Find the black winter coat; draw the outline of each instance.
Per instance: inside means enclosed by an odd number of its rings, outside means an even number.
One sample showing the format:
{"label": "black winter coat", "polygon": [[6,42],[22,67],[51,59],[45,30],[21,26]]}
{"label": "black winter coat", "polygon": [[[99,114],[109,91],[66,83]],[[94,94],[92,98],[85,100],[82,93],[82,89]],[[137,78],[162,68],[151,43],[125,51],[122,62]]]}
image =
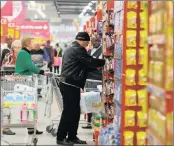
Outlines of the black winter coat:
{"label": "black winter coat", "polygon": [[90,72],[96,70],[96,69],[104,66],[105,62],[105,60],[101,59],[96,59],[87,54],[87,50],[81,46],[80,46],[78,42],[74,41],[70,46],[65,52],[63,56],[62,73],[61,72],[60,82],[61,82],[76,86],[83,89],[85,85],[88,74],[88,72]]}

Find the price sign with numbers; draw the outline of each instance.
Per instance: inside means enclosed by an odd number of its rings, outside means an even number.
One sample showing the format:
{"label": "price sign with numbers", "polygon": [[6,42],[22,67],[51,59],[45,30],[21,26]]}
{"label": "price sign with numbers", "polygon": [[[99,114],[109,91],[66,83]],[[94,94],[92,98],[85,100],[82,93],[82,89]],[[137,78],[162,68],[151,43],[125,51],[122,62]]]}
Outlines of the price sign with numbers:
{"label": "price sign with numbers", "polygon": [[0,29],[1,33],[1,41],[2,41],[4,37],[5,39],[5,36],[9,33],[7,32],[8,26],[8,20],[5,18],[1,18],[1,31]]}
{"label": "price sign with numbers", "polygon": [[20,39],[20,32],[21,31],[17,30],[15,32],[15,39]]}
{"label": "price sign with numbers", "polygon": [[16,27],[14,22],[10,22],[9,24],[8,22],[8,35],[9,35],[13,38],[15,38],[15,27]]}
{"label": "price sign with numbers", "polygon": [[8,35],[10,35],[13,39],[15,35],[15,28],[8,28]]}

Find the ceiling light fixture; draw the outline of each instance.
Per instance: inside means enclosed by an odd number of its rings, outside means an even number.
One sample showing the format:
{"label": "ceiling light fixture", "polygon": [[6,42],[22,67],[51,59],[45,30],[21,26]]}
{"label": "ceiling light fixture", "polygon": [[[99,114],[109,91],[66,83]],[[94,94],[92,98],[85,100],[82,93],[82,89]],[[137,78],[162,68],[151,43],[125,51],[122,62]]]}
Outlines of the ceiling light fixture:
{"label": "ceiling light fixture", "polygon": [[96,3],[98,1],[91,1],[92,3]]}
{"label": "ceiling light fixture", "polygon": [[31,3],[29,4],[36,5],[36,2],[34,1],[28,1]]}
{"label": "ceiling light fixture", "polygon": [[38,19],[38,15],[36,13],[34,17],[36,19]]}
{"label": "ceiling light fixture", "polygon": [[44,12],[39,9],[37,9],[37,12],[44,18],[46,18],[46,16]]}

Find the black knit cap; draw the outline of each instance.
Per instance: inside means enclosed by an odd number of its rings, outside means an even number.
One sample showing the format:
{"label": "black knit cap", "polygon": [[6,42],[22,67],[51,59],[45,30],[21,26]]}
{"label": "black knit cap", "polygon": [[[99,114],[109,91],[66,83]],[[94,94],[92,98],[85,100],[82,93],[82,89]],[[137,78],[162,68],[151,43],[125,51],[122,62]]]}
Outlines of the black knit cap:
{"label": "black knit cap", "polygon": [[90,37],[88,33],[86,32],[78,32],[77,37],[76,35],[76,40],[86,41],[90,41]]}

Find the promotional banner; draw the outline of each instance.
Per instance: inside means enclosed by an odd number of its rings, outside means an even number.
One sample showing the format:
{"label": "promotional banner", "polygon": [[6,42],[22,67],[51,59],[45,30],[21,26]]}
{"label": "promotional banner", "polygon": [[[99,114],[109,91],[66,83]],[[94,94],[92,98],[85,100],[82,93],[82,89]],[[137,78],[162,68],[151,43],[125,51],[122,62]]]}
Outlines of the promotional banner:
{"label": "promotional banner", "polygon": [[24,21],[20,26],[20,28],[21,32],[25,32],[36,33],[40,34],[38,33],[46,34],[50,33],[50,27],[48,21],[44,21],[40,22],[39,20],[39,22],[33,21]]}
{"label": "promotional banner", "polygon": [[16,24],[13,22],[9,22],[8,25],[8,35],[9,35],[13,38],[15,38],[15,32]]}
{"label": "promotional banner", "polygon": [[12,0],[8,0],[10,1],[1,1],[1,10],[0,8],[1,14],[1,18],[4,16],[12,16],[13,14],[13,4]]}
{"label": "promotional banner", "polygon": [[15,22],[17,24],[22,24],[25,20],[25,1],[23,0],[21,1],[13,1],[13,4],[11,10],[13,10],[13,14],[9,16],[4,16],[4,18],[6,18],[11,22]]}
{"label": "promotional banner", "polygon": [[6,18],[2,18],[1,21],[1,41],[4,41],[5,36],[8,34],[8,20]]}

